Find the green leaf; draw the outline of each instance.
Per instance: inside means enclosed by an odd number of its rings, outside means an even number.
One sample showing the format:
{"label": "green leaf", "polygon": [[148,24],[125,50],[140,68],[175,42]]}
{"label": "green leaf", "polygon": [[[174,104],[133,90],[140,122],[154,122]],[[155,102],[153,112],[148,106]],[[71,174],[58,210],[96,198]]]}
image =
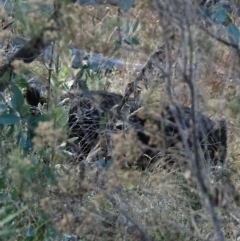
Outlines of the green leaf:
{"label": "green leaf", "polygon": [[47,240],[45,239],[44,238],[47,228],[48,225],[45,224],[37,228],[37,232],[35,236],[35,240]]}
{"label": "green leaf", "polygon": [[6,178],[2,177],[0,179],[0,190],[4,189],[6,187],[5,183],[5,179]]}
{"label": "green leaf", "polygon": [[17,85],[12,85],[11,90],[13,94],[12,103],[12,107],[14,110],[19,112],[20,113],[21,113],[21,109],[24,103],[24,98],[22,93],[18,87]]}
{"label": "green leaf", "polygon": [[27,209],[27,206],[24,207],[20,210],[19,211],[9,215],[5,218],[0,221],[0,227],[1,229],[4,225],[12,220]]}
{"label": "green leaf", "polygon": [[139,41],[138,37],[134,36],[133,38],[132,36],[132,44],[135,45],[139,45],[140,43],[140,39]]}
{"label": "green leaf", "polygon": [[55,184],[55,180],[52,169],[50,168],[52,167],[45,166],[44,169],[45,176],[49,183],[51,184]]}
{"label": "green leaf", "polygon": [[15,75],[14,78],[14,82],[19,86],[22,88],[28,88],[29,90],[30,86],[26,79],[24,78],[20,75]]}
{"label": "green leaf", "polygon": [[82,67],[80,71],[77,73],[76,78],[78,80],[82,78],[84,74],[85,68],[86,67]]}
{"label": "green leaf", "polygon": [[43,224],[47,222],[50,218],[48,213],[42,210],[40,210],[39,213],[38,220],[39,218],[39,223]]}
{"label": "green leaf", "polygon": [[21,114],[21,118],[24,118],[29,116],[30,115],[29,111],[30,113],[30,106],[28,104],[24,104],[21,109],[21,113],[19,114]]}
{"label": "green leaf", "polygon": [[68,119],[68,113],[67,115],[68,111],[64,108],[60,107],[56,107],[54,110],[54,114],[56,121],[60,126],[60,127],[64,128],[62,127],[66,126]]}
{"label": "green leaf", "polygon": [[120,2],[120,5],[123,10],[127,12],[133,5],[134,4],[134,0],[124,0]]}
{"label": "green leaf", "polygon": [[14,201],[19,201],[20,200],[18,191],[15,187],[11,192],[11,199]]}
{"label": "green leaf", "polygon": [[69,139],[68,138],[68,142],[72,143],[78,139],[78,137],[73,137]]}
{"label": "green leaf", "polygon": [[229,24],[231,25],[228,28],[228,35],[229,41],[233,44],[237,45],[239,44],[240,36],[240,32],[237,26],[233,24]]}
{"label": "green leaf", "polygon": [[13,2],[11,1],[6,1],[4,5],[4,7],[5,11],[9,12],[12,11],[13,7]]}
{"label": "green leaf", "polygon": [[1,92],[5,91],[6,87],[7,88],[11,81],[10,74],[8,71],[7,72],[6,71],[2,77],[0,77],[0,90]]}
{"label": "green leaf", "polygon": [[60,72],[62,77],[67,77],[69,73],[69,68],[67,66],[63,66],[61,70],[61,72]]}
{"label": "green leaf", "polygon": [[123,33],[128,34],[130,30],[130,23],[129,19],[127,19],[125,32]]}
{"label": "green leaf", "polygon": [[26,151],[32,148],[33,145],[31,139],[36,135],[35,132],[34,132],[37,127],[39,122],[51,121],[52,117],[50,114],[44,114],[40,116],[39,117],[31,116],[27,118],[28,124],[27,136],[26,149],[25,149]]}
{"label": "green leaf", "polygon": [[13,125],[11,125],[9,130],[7,134],[7,137],[9,137],[13,135],[15,128],[15,126]]}
{"label": "green leaf", "polygon": [[[0,193],[0,200],[2,204],[5,203],[7,203],[9,201],[9,197],[8,194],[2,193]],[[1,213],[1,212],[0,211],[0,213]]]}
{"label": "green leaf", "polygon": [[26,14],[31,10],[31,4],[30,6],[29,2],[25,2],[19,1],[21,2],[17,1],[16,4],[16,6],[18,10],[19,15],[21,14],[19,13]]}
{"label": "green leaf", "polygon": [[33,149],[32,136],[29,130],[27,133],[29,138],[27,140],[26,145],[24,149],[25,154],[26,153],[32,150]]}
{"label": "green leaf", "polygon": [[99,70],[99,64],[95,62],[96,63],[92,63],[89,65],[89,69],[95,71]]}
{"label": "green leaf", "polygon": [[37,127],[37,126],[39,122],[43,122],[50,121],[52,118],[51,114],[42,114],[42,115],[37,117],[33,116],[30,116],[28,119],[28,123],[33,127]]}
{"label": "green leaf", "polygon": [[0,117],[0,124],[6,125],[10,125],[17,124],[20,122],[20,118],[17,115],[13,114],[9,114],[3,113],[5,114],[1,114]]}
{"label": "green leaf", "polygon": [[71,63],[71,67],[75,69],[79,68],[82,64],[76,56],[75,55]]}
{"label": "green leaf", "polygon": [[27,228],[25,232],[25,237],[34,237],[36,233],[36,230],[34,228],[30,227],[31,228]]}
{"label": "green leaf", "polygon": [[55,240],[57,236],[57,232],[55,228],[52,226],[48,227],[48,229],[46,231],[47,238],[48,237],[49,237],[53,239],[54,240]]}
{"label": "green leaf", "polygon": [[20,147],[24,149],[26,146],[27,138],[25,133],[21,132],[20,131],[18,142],[19,140],[19,143]]}
{"label": "green leaf", "polygon": [[0,134],[3,130],[4,128],[4,125],[0,124]]}
{"label": "green leaf", "polygon": [[133,28],[132,32],[134,33],[137,29],[139,25],[139,20],[137,19],[133,26]]}
{"label": "green leaf", "polygon": [[116,50],[120,49],[121,45],[122,47],[122,42],[120,40],[116,40],[118,41],[115,41],[115,45],[113,51],[118,51]]}
{"label": "green leaf", "polygon": [[83,90],[84,91],[88,91],[89,89],[88,84],[87,86],[87,81],[83,80],[78,80],[78,85],[79,89]]}
{"label": "green leaf", "polygon": [[132,41],[130,37],[125,39],[124,38],[124,42],[129,45],[132,45]]}
{"label": "green leaf", "polygon": [[223,9],[218,9],[220,10],[216,11],[216,13],[212,15],[213,19],[215,23],[224,23],[227,18],[227,14],[225,10]]}
{"label": "green leaf", "polygon": [[105,167],[106,170],[108,170],[111,166],[113,163],[113,161],[107,161],[106,163],[104,159],[99,159],[97,162],[98,165],[101,166]]}
{"label": "green leaf", "polygon": [[33,155],[32,154],[29,158],[30,160],[32,165],[35,166],[39,163],[38,162],[37,158]]}
{"label": "green leaf", "polygon": [[4,103],[2,103],[4,102],[0,103],[0,111],[3,112],[7,110],[8,106]]}

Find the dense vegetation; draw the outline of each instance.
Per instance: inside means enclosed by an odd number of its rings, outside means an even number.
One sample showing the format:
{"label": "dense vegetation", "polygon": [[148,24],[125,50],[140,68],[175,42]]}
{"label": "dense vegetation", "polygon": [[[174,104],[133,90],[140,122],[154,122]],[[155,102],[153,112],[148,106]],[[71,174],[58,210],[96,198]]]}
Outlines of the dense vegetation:
{"label": "dense vegetation", "polygon": [[155,241],[186,240],[240,240],[239,196],[239,128],[240,106],[239,83],[240,79],[239,56],[240,25],[239,21],[240,3],[236,0],[134,0],[80,1],[68,0],[43,1],[2,0],[0,12],[1,30],[0,38],[1,54],[0,79],[0,240],[36,240],[151,240]]}

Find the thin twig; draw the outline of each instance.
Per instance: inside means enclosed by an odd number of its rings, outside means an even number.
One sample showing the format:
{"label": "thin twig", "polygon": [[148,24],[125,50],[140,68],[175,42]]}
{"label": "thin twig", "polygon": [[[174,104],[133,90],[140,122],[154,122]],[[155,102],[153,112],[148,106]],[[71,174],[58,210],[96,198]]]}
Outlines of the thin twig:
{"label": "thin twig", "polygon": [[49,108],[50,95],[51,91],[51,81],[53,69],[54,55],[54,51],[55,43],[53,43],[52,46],[51,56],[49,65],[48,70],[48,74],[47,85],[48,83],[47,92],[47,111]]}
{"label": "thin twig", "polygon": [[[196,87],[193,81],[192,63],[193,57],[193,47],[192,38],[190,30],[190,23],[188,23],[188,42],[190,50],[189,65],[189,75],[186,71],[186,66],[185,66],[185,70],[183,74],[184,76],[185,82],[188,84],[191,91],[192,111],[191,118],[192,116],[193,124],[193,141],[194,157],[191,162],[191,168],[193,172],[194,177],[196,177],[197,183],[203,195],[204,195],[207,202],[207,209],[209,210],[215,229],[217,236],[218,234],[219,241],[223,241],[225,240],[219,221],[215,212],[215,206],[212,195],[211,196],[210,189],[204,181],[204,179],[202,175],[200,163],[200,154],[198,142],[199,138],[199,127],[197,109],[197,102]],[[187,61],[184,64],[187,65]]]}

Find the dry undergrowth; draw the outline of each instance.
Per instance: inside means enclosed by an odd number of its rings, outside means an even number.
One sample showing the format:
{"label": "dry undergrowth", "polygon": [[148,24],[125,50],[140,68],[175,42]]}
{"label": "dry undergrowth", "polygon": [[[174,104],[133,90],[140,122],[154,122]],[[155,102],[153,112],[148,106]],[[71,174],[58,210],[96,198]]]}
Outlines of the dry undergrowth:
{"label": "dry undergrowth", "polygon": [[[87,166],[85,180],[79,184],[79,174],[76,173],[77,169],[71,169],[70,173],[59,178],[59,188],[52,192],[45,208],[54,216],[51,210],[58,210],[55,212],[63,214],[56,223],[57,228],[62,231],[68,233],[73,233],[85,237],[86,240],[95,240],[96,236],[100,240],[143,240],[140,230],[148,235],[154,240],[173,240],[214,239],[214,234],[209,215],[205,211],[198,196],[197,189],[189,179],[188,169],[181,174],[175,169],[170,170],[165,170],[161,168],[155,169],[152,174],[147,171],[143,173],[136,170],[120,170],[118,165],[122,166],[123,155],[129,158],[131,155],[133,161],[142,152],[137,147],[138,140],[132,134],[128,136],[130,142],[125,144],[121,138],[115,139],[115,144],[122,148],[115,150],[118,154],[113,157],[115,162],[107,171],[101,168],[97,168],[94,162]],[[228,210],[232,216],[236,207],[232,201],[232,194],[231,192],[224,197],[219,205],[225,204],[229,209],[225,210],[219,209],[218,211],[223,230],[227,239],[230,240],[234,237],[238,237],[238,225],[235,224],[234,216],[230,219],[224,215]],[[229,162],[233,168],[238,169],[238,161],[235,159],[237,155],[238,137],[234,134],[232,120],[228,118],[229,130]],[[239,182],[238,175],[233,173],[231,176],[232,181],[238,188]],[[214,108],[220,107],[218,102],[213,106],[208,106],[206,114],[214,112]],[[146,98],[150,101],[160,101],[164,99],[157,95],[152,94],[152,98]],[[59,195],[59,189],[63,192]],[[223,101],[228,101],[218,97]],[[220,112],[215,117],[219,117]],[[148,96],[147,91],[144,95]],[[214,101],[214,98],[208,100]],[[82,198],[82,202],[78,201]],[[230,190],[228,186],[225,187]],[[119,156],[120,160],[116,157]]]}
{"label": "dry undergrowth", "polygon": [[[176,170],[167,171],[160,168],[151,173],[131,170],[119,170],[119,162],[107,171],[97,168],[94,163],[87,167],[85,180],[79,184],[79,173],[75,173],[78,168],[59,178],[59,188],[49,194],[49,200],[43,206],[43,210],[49,210],[49,214],[55,217],[57,212],[62,214],[55,223],[58,230],[62,232],[73,233],[88,240],[143,240],[143,232],[153,240],[214,240],[214,232],[210,217],[206,212],[198,196],[197,189],[191,182],[183,179],[188,176],[188,171],[184,172],[184,176]],[[239,170],[238,146],[240,141],[238,135],[238,118],[239,114],[229,107],[229,100],[236,98],[236,93],[229,93],[227,88],[228,84],[220,80],[218,71],[214,72],[210,76],[208,66],[205,73],[208,78],[201,77],[201,95],[205,105],[201,107],[205,114],[217,119],[223,115],[227,116],[229,131],[229,156],[228,161],[232,169]],[[234,211],[239,209],[232,201],[232,192],[223,201],[228,206],[228,210],[218,209],[222,229],[228,241],[239,236],[239,225],[235,223]],[[161,85],[158,91],[143,91],[142,97],[149,102],[160,101],[167,95]],[[140,154],[140,150],[135,149],[137,140],[133,136],[129,136],[133,146],[121,144],[121,152],[128,157],[133,156],[132,161]],[[114,79],[109,90],[117,92],[124,87],[132,73],[121,72],[115,79],[126,80],[117,85]],[[190,94],[182,82],[177,88],[182,88],[183,92],[176,90],[179,99],[186,105],[190,104]],[[240,186],[238,174],[232,174],[231,178],[236,187]],[[216,70],[223,68],[218,60],[216,64]],[[230,212],[230,217],[224,215]],[[232,82],[231,86],[238,85]]]}
{"label": "dry undergrowth", "polygon": [[[84,167],[80,164],[74,166],[68,163],[69,159],[54,152],[51,165],[60,164],[65,164],[55,172],[57,184],[38,193],[37,206],[48,213],[52,223],[59,231],[78,235],[86,240],[154,240],[158,241],[169,240],[215,240],[213,227],[210,216],[202,205],[197,188],[191,181],[188,168],[182,173],[175,169],[166,170],[161,167],[155,168],[153,172],[122,168],[125,158],[134,162],[141,153],[135,133],[130,133],[125,144],[121,132],[115,139],[116,149],[114,155],[113,165],[107,170],[93,162],[87,163]],[[117,15],[117,8],[102,6],[96,8],[71,5],[63,11],[72,14],[66,14],[66,25],[62,42],[67,41],[63,38],[72,38],[75,47],[101,53],[111,57],[124,58],[126,62],[139,63],[144,63],[151,52],[162,39],[158,16],[154,11],[142,9],[138,6],[127,13],[122,13],[122,18],[125,24],[128,17],[132,25],[138,18],[140,27],[137,31],[141,40],[141,45],[133,48],[131,53],[127,45],[113,53],[114,42],[117,38],[118,32],[116,23]],[[240,184],[238,172],[240,167],[239,150],[240,139],[238,133],[239,127],[239,81],[238,66],[239,60],[229,48],[224,48],[218,43],[208,40],[213,47],[205,57],[199,78],[199,86],[198,90],[201,111],[216,120],[224,115],[227,119],[229,131],[229,149],[228,160],[229,170],[235,170],[229,177],[238,190]],[[227,241],[239,238],[239,222],[234,214],[239,211],[238,203],[232,202],[235,197],[232,193],[226,193],[227,197],[221,197],[221,202],[217,211]],[[149,90],[142,89],[141,98],[142,102],[147,104],[165,101],[167,97],[164,80],[159,80],[155,77],[151,77]],[[137,70],[127,67],[120,71],[111,73],[107,78],[110,83],[108,90],[123,93],[125,86],[135,78]],[[62,137],[59,133],[52,130],[53,124],[38,126],[39,136],[35,138],[37,148],[51,143],[57,151],[56,137]],[[175,94],[174,99],[186,105],[191,106],[190,92],[186,84],[182,82],[181,77],[177,76],[172,82]],[[30,67],[42,76],[46,77],[48,73],[46,69],[37,64]],[[12,169],[10,173],[13,177],[13,183],[19,183],[19,176],[16,169]],[[62,58],[63,64],[69,66],[67,53],[63,47]],[[220,183],[221,188],[231,190],[228,186]],[[222,202],[228,208],[221,209]],[[65,78],[70,81],[71,77],[65,75]],[[13,163],[17,159],[10,158]],[[78,71],[73,70],[73,76]]]}

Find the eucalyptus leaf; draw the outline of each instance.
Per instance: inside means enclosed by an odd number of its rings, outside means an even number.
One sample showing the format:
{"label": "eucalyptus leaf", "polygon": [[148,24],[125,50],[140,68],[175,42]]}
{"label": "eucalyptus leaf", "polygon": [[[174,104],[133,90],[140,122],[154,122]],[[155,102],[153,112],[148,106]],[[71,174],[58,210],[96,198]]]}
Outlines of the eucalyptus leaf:
{"label": "eucalyptus leaf", "polygon": [[6,177],[1,177],[0,180],[0,190],[4,189],[6,187],[5,178]]}
{"label": "eucalyptus leaf", "polygon": [[121,8],[125,11],[127,12],[133,5],[134,4],[134,0],[122,0],[120,3]]}
{"label": "eucalyptus leaf", "polygon": [[50,114],[44,114],[42,115],[37,117],[33,116],[28,117],[27,121],[28,121],[27,139],[26,146],[26,151],[31,149],[33,146],[32,139],[36,134],[35,135],[35,130],[37,127],[39,122],[51,121],[52,117]]}
{"label": "eucalyptus leaf", "polygon": [[115,45],[113,51],[118,51],[116,50],[120,49],[121,45],[122,47],[122,42],[120,40],[116,40],[118,41],[115,41]]}
{"label": "eucalyptus leaf", "polygon": [[44,171],[46,179],[47,179],[50,184],[55,184],[55,180],[52,169],[50,168],[52,167],[45,166]]}
{"label": "eucalyptus leaf", "polygon": [[38,161],[36,157],[37,156],[31,155],[29,158],[31,162],[32,165],[35,166],[38,164]]}
{"label": "eucalyptus leaf", "polygon": [[27,138],[25,133],[21,132],[20,131],[19,138],[19,143],[22,149],[23,147],[23,150],[26,146]]}
{"label": "eucalyptus leaf", "polygon": [[95,71],[99,70],[99,64],[97,63],[91,63],[89,66],[89,68],[90,70]]}
{"label": "eucalyptus leaf", "polygon": [[132,41],[130,37],[125,39],[124,38],[124,42],[129,45],[132,45]]}
{"label": "eucalyptus leaf", "polygon": [[10,214],[5,218],[0,221],[0,228],[1,228],[7,223],[11,221],[15,218],[20,214],[26,210],[27,208],[27,206],[24,207],[18,211],[14,213]]}
{"label": "eucalyptus leaf", "polygon": [[230,24],[228,27],[228,36],[230,43],[237,45],[239,44],[240,36],[240,32],[237,26],[233,24]]}
{"label": "eucalyptus leaf", "polygon": [[134,38],[133,36],[131,40],[133,45],[139,45],[140,43],[140,41],[137,36],[134,36]]}
{"label": "eucalyptus leaf", "polygon": [[10,74],[7,70],[1,78],[0,76],[0,91],[3,92],[7,87],[10,83],[11,79],[10,81]]}
{"label": "eucalyptus leaf", "polygon": [[107,162],[103,159],[99,159],[97,162],[98,165],[101,166],[105,167],[106,170],[108,170],[111,166],[113,163],[113,161],[107,161]]}
{"label": "eucalyptus leaf", "polygon": [[21,113],[21,108],[22,108],[24,103],[24,99],[23,95],[21,91],[18,87],[17,85],[12,85],[11,88],[12,94],[13,92],[12,103],[12,108],[16,111],[20,113]]}
{"label": "eucalyptus leaf", "polygon": [[76,78],[78,80],[82,78],[84,74],[85,69],[83,66],[80,71],[77,73]]}
{"label": "eucalyptus leaf", "polygon": [[124,32],[126,34],[128,34],[130,30],[130,23],[129,19],[127,19],[126,26],[126,28]]}
{"label": "eucalyptus leaf", "polygon": [[57,236],[57,232],[56,229],[52,226],[48,226],[47,231],[46,229],[47,236],[53,239],[54,241]]}
{"label": "eucalyptus leaf", "polygon": [[78,137],[73,137],[69,139],[68,138],[68,142],[72,143],[78,139]]}
{"label": "eucalyptus leaf", "polygon": [[60,127],[64,128],[62,127],[66,126],[68,119],[68,114],[67,116],[68,111],[62,107],[56,107],[54,110],[54,115],[57,122],[60,126]]}
{"label": "eucalyptus leaf", "polygon": [[9,137],[13,135],[15,128],[15,126],[13,125],[11,125],[8,132],[6,136]]}
{"label": "eucalyptus leaf", "polygon": [[227,19],[228,18],[227,13],[224,9],[218,9],[220,10],[216,11],[216,13],[212,15],[212,17],[214,21],[214,22],[219,24],[220,23],[224,23]]}
{"label": "eucalyptus leaf", "polygon": [[19,86],[22,88],[28,88],[29,90],[30,86],[26,79],[24,78],[20,75],[15,75],[14,78],[14,82]]}
{"label": "eucalyptus leaf", "polygon": [[25,236],[28,237],[34,237],[36,233],[36,230],[34,228],[30,227],[31,228],[27,228],[25,232]]}
{"label": "eucalyptus leaf", "polygon": [[1,102],[0,105],[0,112],[2,112],[6,111],[8,107],[5,103]]}
{"label": "eucalyptus leaf", "polygon": [[16,115],[11,113],[12,114],[8,114],[4,113],[5,114],[1,114],[0,117],[0,124],[6,125],[10,125],[17,124],[20,122],[20,118]]}
{"label": "eucalyptus leaf", "polygon": [[69,68],[67,66],[63,66],[60,73],[62,77],[67,77],[69,73]]}
{"label": "eucalyptus leaf", "polygon": [[137,29],[139,25],[139,19],[137,19],[133,26],[133,28],[132,32],[134,33]]}

